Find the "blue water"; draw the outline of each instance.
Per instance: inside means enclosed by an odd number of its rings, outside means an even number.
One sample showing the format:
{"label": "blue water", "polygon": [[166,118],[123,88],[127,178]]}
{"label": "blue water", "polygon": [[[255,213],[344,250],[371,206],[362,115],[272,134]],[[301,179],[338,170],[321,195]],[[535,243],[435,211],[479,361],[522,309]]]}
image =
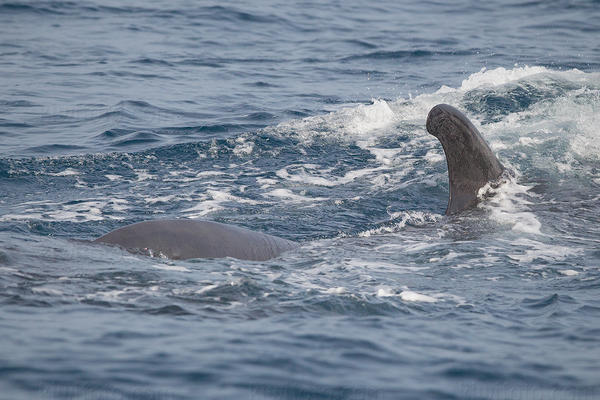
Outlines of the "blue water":
{"label": "blue water", "polygon": [[[95,1],[13,1],[0,3],[0,399],[594,399],[600,397],[600,43],[600,5],[599,1],[397,2],[285,2]],[[231,259],[178,261],[134,255],[86,241],[129,223],[182,216],[235,224],[301,242],[301,248],[265,263]],[[424,128],[427,111],[437,103],[453,104],[472,118],[502,162],[514,172],[510,181],[485,193],[479,207],[455,217],[444,216],[448,193],[446,165],[441,146]]]}

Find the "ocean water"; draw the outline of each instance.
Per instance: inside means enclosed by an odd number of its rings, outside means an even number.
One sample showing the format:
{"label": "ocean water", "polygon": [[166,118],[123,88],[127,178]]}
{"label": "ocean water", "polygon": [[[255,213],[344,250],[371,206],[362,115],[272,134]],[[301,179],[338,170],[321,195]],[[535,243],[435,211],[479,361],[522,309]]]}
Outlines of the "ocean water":
{"label": "ocean water", "polygon": [[[102,1],[0,1],[0,399],[600,399],[600,3],[596,1],[474,1],[284,2]],[[159,218],[197,218],[234,224],[301,242],[301,248],[264,263],[231,259],[178,261],[134,255],[87,241],[126,224]],[[478,207],[457,216],[444,216],[448,195],[447,170],[441,146],[423,127],[429,109],[440,102],[455,105],[469,116],[514,177],[484,194]]]}

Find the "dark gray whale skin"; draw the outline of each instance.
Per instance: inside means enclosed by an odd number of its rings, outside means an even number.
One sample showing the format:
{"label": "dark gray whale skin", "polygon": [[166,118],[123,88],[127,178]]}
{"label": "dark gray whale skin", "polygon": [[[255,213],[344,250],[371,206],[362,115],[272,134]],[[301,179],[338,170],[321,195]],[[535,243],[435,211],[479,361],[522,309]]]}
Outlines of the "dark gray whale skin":
{"label": "dark gray whale skin", "polygon": [[426,125],[427,131],[434,136],[441,142],[447,161],[449,181],[449,198],[446,215],[458,213],[475,205],[478,201],[478,190],[489,182],[497,181],[505,170],[479,132],[466,116],[454,107],[446,104],[439,104],[432,108],[428,115]]}
{"label": "dark gray whale skin", "polygon": [[109,233],[93,241],[97,243],[103,243],[117,245],[131,251],[136,251],[158,255],[161,254],[172,259],[213,258],[231,257],[244,260],[263,261],[276,257],[285,251],[297,248],[298,244],[292,241],[234,226],[214,222],[184,219],[174,220],[157,220],[142,222],[126,226]]}

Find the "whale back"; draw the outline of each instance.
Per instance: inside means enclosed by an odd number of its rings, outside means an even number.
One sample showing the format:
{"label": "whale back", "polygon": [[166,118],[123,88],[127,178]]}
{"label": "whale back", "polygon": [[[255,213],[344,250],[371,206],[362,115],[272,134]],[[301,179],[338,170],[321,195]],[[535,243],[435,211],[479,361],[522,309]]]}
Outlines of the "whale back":
{"label": "whale back", "polygon": [[478,190],[489,182],[497,180],[505,169],[494,154],[479,132],[467,117],[457,109],[447,104],[440,104],[432,108],[428,115],[426,125],[427,131],[434,136],[441,142],[447,161],[449,181],[449,198],[446,215],[457,213],[475,205],[478,201]]}
{"label": "whale back", "polygon": [[214,222],[181,219],[177,220],[158,220],[142,222],[126,226],[111,232],[93,241],[95,242],[117,245],[128,250],[165,256],[173,259],[214,258],[232,257],[244,260],[263,261],[277,256],[283,252],[298,247],[297,243],[288,240],[238,227]]}

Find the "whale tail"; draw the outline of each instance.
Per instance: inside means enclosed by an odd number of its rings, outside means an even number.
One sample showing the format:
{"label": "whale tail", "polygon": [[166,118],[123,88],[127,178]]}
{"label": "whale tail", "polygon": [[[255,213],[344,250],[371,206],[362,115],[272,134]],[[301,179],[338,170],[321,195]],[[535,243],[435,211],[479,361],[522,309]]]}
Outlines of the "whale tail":
{"label": "whale tail", "polygon": [[460,212],[477,204],[479,189],[488,183],[496,180],[502,175],[504,168],[493,153],[479,132],[466,116],[454,107],[446,104],[439,104],[432,108],[428,115],[426,125],[427,131],[434,136],[441,142],[447,161],[449,181],[449,199],[446,214],[448,215]]}

